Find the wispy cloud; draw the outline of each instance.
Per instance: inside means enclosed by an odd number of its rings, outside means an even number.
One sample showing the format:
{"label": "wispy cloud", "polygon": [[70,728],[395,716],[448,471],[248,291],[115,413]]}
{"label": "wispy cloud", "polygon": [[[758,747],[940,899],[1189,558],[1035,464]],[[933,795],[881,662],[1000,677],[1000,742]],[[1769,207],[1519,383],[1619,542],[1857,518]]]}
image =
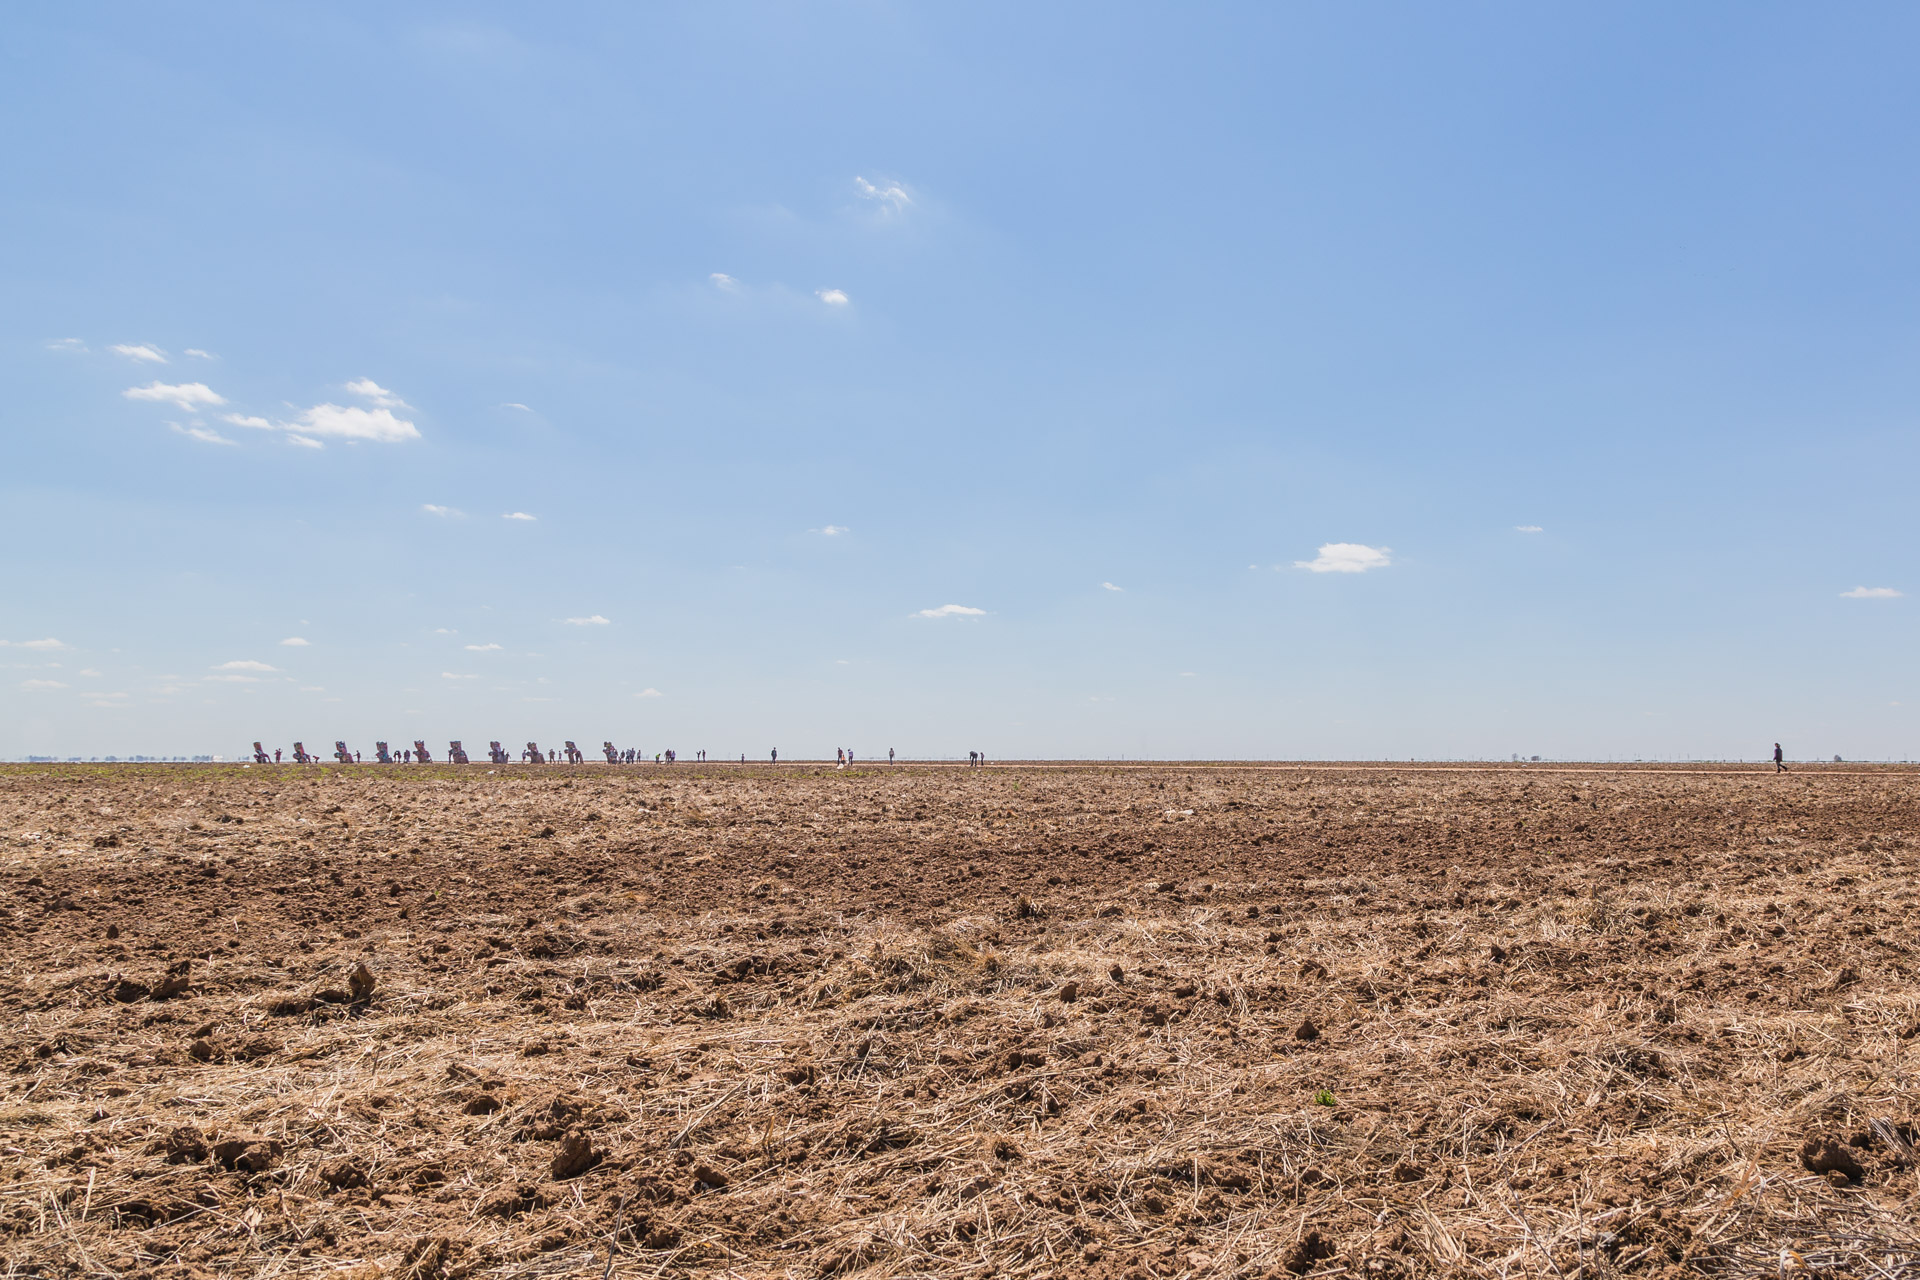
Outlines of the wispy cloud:
{"label": "wispy cloud", "polygon": [[920,610],[912,616],[927,618],[938,618],[984,616],[987,610],[956,604],[947,604],[937,607]]}
{"label": "wispy cloud", "polygon": [[854,182],[856,192],[861,198],[878,203],[889,212],[898,212],[913,203],[910,195],[899,183],[883,180],[879,185],[856,175]]}
{"label": "wispy cloud", "polygon": [[488,642],[483,644],[468,644],[463,647],[467,650],[478,652],[500,651],[504,648],[501,644]]}
{"label": "wispy cloud", "polygon": [[664,696],[657,688],[648,687],[636,693],[634,696],[641,698],[658,698]]}
{"label": "wispy cloud", "polygon": [[167,384],[157,381],[142,387],[130,388],[122,392],[124,398],[137,401],[171,404],[190,412],[202,407],[225,405],[227,400],[202,383]]}
{"label": "wispy cloud", "polygon": [[741,285],[739,280],[724,272],[714,272],[709,275],[710,282],[716,287],[724,291],[736,293],[740,291]]}
{"label": "wispy cloud", "polygon": [[184,351],[185,356],[201,359],[214,359],[214,356],[206,350],[194,348],[189,348]]}
{"label": "wispy cloud", "polygon": [[1515,525],[1515,531],[1523,533],[1532,534],[1544,532],[1542,526],[1536,525]]}
{"label": "wispy cloud", "polygon": [[1102,589],[1112,592],[1122,592],[1124,589],[1109,581],[1103,581],[1100,585]]}
{"label": "wispy cloud", "polygon": [[1316,559],[1309,561],[1294,561],[1294,567],[1317,573],[1360,573],[1390,565],[1390,549],[1351,543],[1331,543],[1320,546]]}
{"label": "wispy cloud", "polygon": [[[222,414],[222,420],[232,425],[258,430],[285,431],[291,444],[314,449],[324,448],[324,438],[381,443],[396,443],[421,438],[414,422],[397,416],[392,410],[409,408],[402,399],[369,380],[363,379],[347,384],[349,390],[374,400],[375,408],[324,403],[297,412],[292,421],[271,421],[261,416],[236,413]],[[215,405],[227,403],[200,383],[171,388],[155,382],[151,387],[132,389],[124,393],[129,398],[167,401],[193,410],[196,401]]]}
{"label": "wispy cloud", "polygon": [[278,668],[257,660],[232,660],[221,664],[217,664],[210,669],[217,671],[277,672]]}
{"label": "wispy cloud", "polygon": [[529,406],[523,403],[517,402],[504,402],[501,407],[503,407],[529,413],[533,412]]}
{"label": "wispy cloud", "polygon": [[80,670],[77,674],[83,677],[98,678],[104,674],[100,671],[93,668],[86,668]]}
{"label": "wispy cloud", "polygon": [[228,446],[234,446],[236,442],[221,435],[216,431],[201,425],[184,426],[174,422],[167,422],[168,427],[174,432],[204,443]]}
{"label": "wispy cloud", "polygon": [[536,521],[537,517],[528,513],[516,511],[505,513],[500,517],[505,520],[531,522]]}
{"label": "wispy cloud", "polygon": [[579,626],[601,626],[610,625],[610,620],[600,615],[596,614],[590,616],[566,618],[562,620],[566,625]]}
{"label": "wispy cloud", "polygon": [[430,503],[423,503],[421,509],[425,513],[443,518],[457,517],[463,514],[459,510],[449,506]]}
{"label": "wispy cloud", "polygon": [[843,307],[849,304],[850,300],[848,295],[843,290],[836,288],[817,290],[816,295],[823,303],[835,307]]}
{"label": "wispy cloud", "polygon": [[1859,586],[1853,589],[1840,593],[1842,598],[1863,599],[1888,599],[1901,597],[1903,593],[1896,589],[1888,587],[1871,587]]}
{"label": "wispy cloud", "polygon": [[830,524],[821,528],[809,531],[829,537],[837,537],[851,532],[849,527]]}
{"label": "wispy cloud", "polygon": [[442,671],[441,677],[447,679],[456,680],[477,679],[477,675],[469,674],[455,673]]}
{"label": "wispy cloud", "polygon": [[286,638],[279,642],[281,646],[296,647],[308,647],[311,642],[301,637],[295,636]]}
{"label": "wispy cloud", "polygon": [[167,356],[160,349],[148,344],[113,344],[110,349],[115,353],[138,362],[147,362],[165,364],[169,363]]}
{"label": "wispy cloud", "polygon": [[409,405],[395,393],[366,378],[349,381],[345,386],[346,390],[355,395],[371,400],[375,405],[386,408],[411,409]]}
{"label": "wispy cloud", "polygon": [[44,691],[64,689],[70,686],[59,681],[37,678],[30,678],[21,682],[20,689],[31,691]]}
{"label": "wispy cloud", "polygon": [[457,634],[457,630],[443,627],[434,629],[434,634],[447,635]]}
{"label": "wispy cloud", "polygon": [[0,641],[0,647],[14,647],[37,650],[60,650],[69,647],[54,637],[47,637],[41,639],[18,642]]}
{"label": "wispy cloud", "polygon": [[[326,403],[301,411],[293,424],[284,428],[315,437],[329,437],[385,443],[392,443],[421,438],[417,427],[410,421],[396,417],[387,403],[370,410],[355,406],[342,406]],[[390,405],[404,407],[400,401],[392,400]]]}
{"label": "wispy cloud", "polygon": [[52,341],[46,344],[48,350],[77,353],[84,353],[89,350],[83,341],[77,338],[66,338]]}
{"label": "wispy cloud", "polygon": [[264,682],[264,678],[259,676],[233,673],[220,674],[204,677],[207,682],[251,684]]}

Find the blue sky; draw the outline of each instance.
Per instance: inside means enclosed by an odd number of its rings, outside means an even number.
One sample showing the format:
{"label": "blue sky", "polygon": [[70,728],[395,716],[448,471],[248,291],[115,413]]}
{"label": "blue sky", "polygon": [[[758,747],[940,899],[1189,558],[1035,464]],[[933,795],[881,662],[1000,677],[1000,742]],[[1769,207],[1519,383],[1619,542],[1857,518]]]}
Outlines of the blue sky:
{"label": "blue sky", "polygon": [[1920,87],[1909,67],[1920,19],[1908,6],[871,5],[33,6],[14,9],[0,54],[0,378],[0,755],[237,753],[249,741],[556,740],[738,752],[1223,757],[1723,756],[1920,755],[1914,668],[1916,406],[1920,406]]}

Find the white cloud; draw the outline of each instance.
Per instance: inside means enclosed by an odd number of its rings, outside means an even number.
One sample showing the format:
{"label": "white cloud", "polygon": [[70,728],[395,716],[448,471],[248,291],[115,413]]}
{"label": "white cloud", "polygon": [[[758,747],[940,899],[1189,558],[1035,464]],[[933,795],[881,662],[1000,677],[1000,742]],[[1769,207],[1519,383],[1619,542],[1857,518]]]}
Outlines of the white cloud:
{"label": "white cloud", "polygon": [[492,642],[481,644],[468,644],[464,646],[465,650],[480,652],[498,651],[503,649],[502,645]]}
{"label": "white cloud", "polygon": [[68,338],[52,341],[47,344],[48,350],[83,353],[89,350],[83,341],[77,338]]}
{"label": "white cloud", "polygon": [[20,686],[23,690],[36,691],[42,691],[64,689],[68,687],[65,683],[58,681],[34,678],[23,680]]}
{"label": "white cloud", "polygon": [[1362,544],[1346,543],[1330,543],[1321,545],[1317,558],[1311,561],[1294,561],[1294,567],[1317,573],[1360,573],[1390,565],[1389,548],[1376,548]]}
{"label": "white cloud", "polygon": [[610,625],[610,620],[597,614],[583,617],[570,617],[562,620],[566,625],[583,626],[599,626]]}
{"label": "white cloud", "polygon": [[457,630],[446,628],[436,628],[434,634],[450,635],[457,634]]}
{"label": "white cloud", "polygon": [[190,357],[201,359],[213,359],[212,354],[202,349],[192,348],[185,349],[184,354]]}
{"label": "white cloud", "polygon": [[635,694],[636,697],[643,698],[658,698],[664,696],[660,691],[655,688],[649,687]]}
{"label": "white cloud", "polygon": [[461,516],[462,512],[449,506],[430,503],[423,503],[421,508],[423,512],[442,518]]}
{"label": "white cloud", "polygon": [[281,646],[296,647],[308,647],[310,642],[304,638],[296,636],[286,638],[279,642]]}
{"label": "white cloud", "polygon": [[816,291],[816,296],[826,305],[838,307],[848,305],[850,299],[845,292],[836,288]]}
{"label": "white cloud", "polygon": [[222,436],[216,431],[201,425],[185,426],[172,422],[166,423],[172,431],[201,442],[218,445],[233,446],[236,442]]}
{"label": "white cloud", "polygon": [[189,413],[202,406],[217,406],[226,404],[227,400],[202,383],[166,384],[156,381],[144,387],[130,388],[122,392],[123,397],[131,400],[172,404]]}
{"label": "white cloud", "polygon": [[854,180],[856,191],[862,198],[878,202],[895,213],[912,203],[910,195],[897,183],[884,181],[877,185],[857,175]]}
{"label": "white cloud", "polygon": [[846,534],[851,531],[849,527],[829,524],[820,529],[811,531],[820,533],[824,536],[833,537]]}
{"label": "white cloud", "polygon": [[1197,676],[1197,673],[1192,671],[1183,671],[1178,673],[1179,676],[1183,678],[1192,678]]}
{"label": "white cloud", "polygon": [[240,674],[223,674],[204,677],[206,681],[213,682],[250,684],[263,682],[263,677]]}
{"label": "white cloud", "polygon": [[311,693],[320,693],[325,692],[325,686],[299,686],[297,691]]}
{"label": "white cloud", "polygon": [[741,287],[740,282],[735,278],[724,272],[712,272],[709,277],[710,282],[721,290],[729,292],[739,292]]}
{"label": "white cloud", "polygon": [[500,517],[505,520],[531,522],[536,521],[537,517],[528,513],[516,511],[505,513]]}
{"label": "white cloud", "polygon": [[296,425],[289,425],[284,429],[300,431],[312,436],[394,443],[419,438],[420,433],[412,422],[395,416],[389,406],[406,407],[396,400],[386,400],[373,410],[356,407],[344,407],[326,403],[302,411],[298,416]]}
{"label": "white cloud", "polygon": [[519,410],[525,412],[532,412],[529,406],[525,404],[517,402],[505,402],[501,407]]}
{"label": "white cloud", "polygon": [[290,445],[318,450],[326,447],[321,441],[304,435],[296,434],[290,434],[287,438]]}
{"label": "white cloud", "polygon": [[1534,525],[1515,525],[1515,530],[1519,532],[1531,534],[1543,532],[1542,526]]}
{"label": "white cloud", "polygon": [[395,393],[366,378],[362,378],[345,383],[346,390],[353,394],[372,400],[378,407],[410,409],[409,405]]}
{"label": "white cloud", "polygon": [[96,669],[90,668],[80,670],[77,674],[83,677],[97,678],[102,676],[102,672]]}
{"label": "white cloud", "polygon": [[1888,587],[1871,587],[1860,586],[1845,592],[1841,593],[1842,598],[1865,599],[1888,599],[1901,597],[1903,593],[1896,589]]}
{"label": "white cloud", "polygon": [[41,639],[14,643],[0,641],[0,647],[16,647],[39,650],[55,650],[64,649],[68,647],[55,638],[49,637]]}
{"label": "white cloud", "polygon": [[1103,581],[1100,585],[1103,589],[1113,592],[1121,592],[1125,590],[1109,581]]}
{"label": "white cloud", "polygon": [[470,679],[476,679],[477,675],[446,672],[441,673],[442,678],[455,680]]}
{"label": "white cloud", "polygon": [[929,618],[941,618],[959,616],[983,616],[987,611],[980,609],[957,604],[949,604],[938,607],[920,610],[914,616]]}
{"label": "white cloud", "polygon": [[220,671],[277,672],[278,668],[256,660],[232,660],[215,666],[209,669]]}
{"label": "white cloud", "polygon": [[109,348],[115,353],[139,362],[148,362],[165,364],[169,362],[165,354],[157,348],[148,344],[114,344]]}
{"label": "white cloud", "polygon": [[254,429],[269,430],[274,429],[274,424],[261,417],[245,415],[235,413],[222,415],[222,419],[232,425]]}

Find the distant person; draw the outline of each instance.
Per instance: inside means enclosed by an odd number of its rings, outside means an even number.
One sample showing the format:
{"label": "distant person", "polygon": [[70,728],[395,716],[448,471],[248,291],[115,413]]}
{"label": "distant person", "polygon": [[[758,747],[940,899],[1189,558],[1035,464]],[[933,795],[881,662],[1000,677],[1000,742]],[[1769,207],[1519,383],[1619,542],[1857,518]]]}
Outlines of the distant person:
{"label": "distant person", "polygon": [[360,753],[357,749],[354,753],[354,762],[357,764],[361,762],[361,757]]}
{"label": "distant person", "polygon": [[771,763],[777,765],[778,756],[777,749],[772,749],[770,752],[770,757]]}
{"label": "distant person", "polygon": [[969,766],[971,768],[975,767],[977,759],[977,752],[970,750],[968,754]]}
{"label": "distant person", "polygon": [[274,759],[275,763],[280,763],[282,754],[281,749],[276,748],[274,752]]}
{"label": "distant person", "polygon": [[895,758],[895,751],[890,746],[888,756],[890,766],[893,765]]}
{"label": "distant person", "polygon": [[1783,751],[1780,743],[1775,742],[1773,752],[1773,761],[1776,767],[1776,773],[1789,771],[1784,761]]}

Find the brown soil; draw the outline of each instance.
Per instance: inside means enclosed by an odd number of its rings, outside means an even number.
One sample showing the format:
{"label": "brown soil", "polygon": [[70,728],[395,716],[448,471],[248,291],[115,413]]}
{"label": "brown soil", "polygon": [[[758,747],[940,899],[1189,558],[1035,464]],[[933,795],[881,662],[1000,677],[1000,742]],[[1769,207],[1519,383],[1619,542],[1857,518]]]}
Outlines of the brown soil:
{"label": "brown soil", "polygon": [[1886,1276],[1920,1271],[1914,1133],[1916,776],[1861,768],[1788,775],[1720,771],[1235,767],[753,768],[18,767],[0,771],[0,1244],[8,1274],[473,1276],[648,1275],[1286,1276],[1728,1274]]}

